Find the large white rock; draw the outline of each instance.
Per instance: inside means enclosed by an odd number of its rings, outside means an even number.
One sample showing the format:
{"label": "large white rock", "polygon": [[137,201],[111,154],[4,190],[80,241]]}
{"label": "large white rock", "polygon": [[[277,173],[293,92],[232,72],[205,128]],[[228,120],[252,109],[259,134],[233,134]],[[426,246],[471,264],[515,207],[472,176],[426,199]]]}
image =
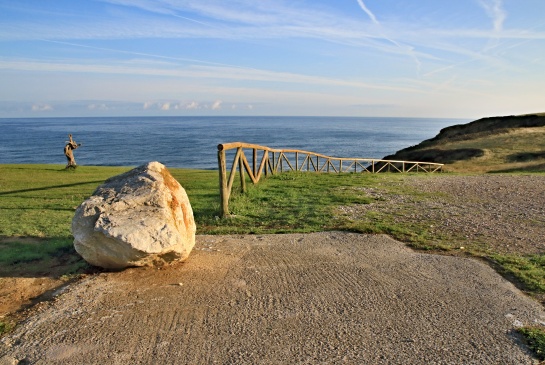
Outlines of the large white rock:
{"label": "large white rock", "polygon": [[110,178],[102,185],[98,187],[91,197],[79,206],[72,221],[72,232],[76,251],[88,262],[93,265],[111,269],[119,269],[131,266],[160,266],[176,260],[185,260],[189,255],[195,243],[195,235],[196,227],[191,206],[186,193],[182,187],[172,176],[165,166],[158,162],[151,162],[123,174]]}

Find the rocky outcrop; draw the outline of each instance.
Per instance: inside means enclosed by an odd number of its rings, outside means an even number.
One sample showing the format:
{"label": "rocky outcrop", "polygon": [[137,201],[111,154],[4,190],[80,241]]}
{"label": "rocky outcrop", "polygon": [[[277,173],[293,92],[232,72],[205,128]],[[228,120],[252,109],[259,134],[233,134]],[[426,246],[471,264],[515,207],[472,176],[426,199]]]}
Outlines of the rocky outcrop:
{"label": "rocky outcrop", "polygon": [[79,206],[72,221],[72,231],[76,251],[90,264],[109,269],[119,269],[131,266],[160,266],[173,261],[185,260],[189,255],[195,243],[195,235],[196,227],[191,206],[185,191],[164,166],[158,162],[151,162],[123,174],[111,178],[97,188],[93,195]]}

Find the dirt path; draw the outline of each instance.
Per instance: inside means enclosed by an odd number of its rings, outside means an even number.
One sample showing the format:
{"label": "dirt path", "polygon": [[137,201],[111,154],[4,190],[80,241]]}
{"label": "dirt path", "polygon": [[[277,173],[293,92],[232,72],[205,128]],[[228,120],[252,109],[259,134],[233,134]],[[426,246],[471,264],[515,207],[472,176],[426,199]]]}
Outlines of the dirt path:
{"label": "dirt path", "polygon": [[390,237],[331,232],[326,233],[252,236],[198,236],[196,246],[187,262],[164,269],[130,269],[122,272],[96,275],[72,285],[54,301],[40,304],[33,315],[0,341],[0,363],[63,364],[417,364],[530,364],[535,363],[514,332],[516,326],[545,321],[545,313],[540,305],[526,297],[486,265],[474,260],[416,253]]}

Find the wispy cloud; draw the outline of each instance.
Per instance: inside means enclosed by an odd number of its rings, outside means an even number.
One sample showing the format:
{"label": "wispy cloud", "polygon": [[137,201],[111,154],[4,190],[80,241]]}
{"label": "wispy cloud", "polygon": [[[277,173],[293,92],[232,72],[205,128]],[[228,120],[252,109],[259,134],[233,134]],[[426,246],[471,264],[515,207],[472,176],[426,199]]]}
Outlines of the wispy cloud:
{"label": "wispy cloud", "polygon": [[202,80],[207,79],[282,83],[291,84],[318,85],[333,87],[347,87],[365,89],[418,92],[417,90],[376,83],[367,83],[359,81],[283,72],[226,66],[204,66],[192,65],[180,68],[178,64],[159,63],[156,67],[148,61],[141,61],[100,63],[96,62],[92,64],[72,62],[39,62],[31,60],[6,60],[0,58],[0,69],[26,71],[87,73],[150,76],[164,76]]}
{"label": "wispy cloud", "polygon": [[[394,96],[404,95],[403,101],[434,93],[467,95],[493,87],[477,80],[531,79],[536,85],[543,65],[542,47],[545,31],[538,14],[543,8],[527,13],[532,6],[499,0],[471,0],[467,3],[453,2],[448,3],[400,1],[393,7],[380,1],[356,0],[342,2],[273,0],[97,0],[88,2],[84,13],[79,2],[64,2],[62,6],[37,2],[31,8],[16,2],[9,3],[0,2],[0,76],[5,83],[16,87],[0,91],[0,100],[26,100],[25,108],[47,112],[47,104],[58,113],[61,107],[56,96],[64,93],[64,100],[91,100],[82,107],[94,112],[113,110],[112,100],[131,100],[139,111],[172,113],[183,110],[203,112],[219,108],[226,113],[234,104],[237,110],[247,110],[246,105],[254,105],[258,108],[272,100],[282,100],[287,103],[345,103],[358,104],[360,100],[379,105]],[[38,77],[41,84],[33,88]]]}
{"label": "wispy cloud", "polygon": [[[0,25],[0,38],[13,37],[20,39],[40,39],[52,42],[63,42],[78,47],[85,47],[112,52],[108,47],[98,47],[65,40],[87,40],[91,39],[108,40],[154,38],[175,39],[228,40],[232,39],[249,41],[273,39],[316,39],[391,54],[406,54],[420,70],[422,63],[422,55],[431,53],[430,44],[444,44],[455,43],[461,38],[487,39],[498,38],[544,39],[544,32],[532,32],[522,29],[504,30],[504,22],[507,15],[501,0],[476,0],[493,21],[493,29],[469,29],[464,27],[448,29],[440,26],[433,28],[407,22],[380,21],[378,16],[361,0],[357,0],[358,5],[371,21],[366,23],[356,17],[335,11],[335,7],[328,8],[310,7],[306,4],[297,2],[236,0],[231,2],[187,0],[183,1],[163,0],[104,0],[105,3],[116,5],[127,9],[127,14],[109,15],[91,22],[86,19],[63,19],[62,24],[32,23],[21,22],[14,24],[8,20]],[[187,58],[188,62],[214,64],[213,60]],[[141,56],[158,57],[168,57],[140,52]],[[130,12],[129,9],[142,9],[141,13]],[[120,47],[117,52],[125,52]]]}
{"label": "wispy cloud", "polygon": [[483,7],[488,17],[492,18],[493,28],[493,35],[490,39],[485,47],[484,46],[483,52],[487,52],[492,49],[496,48],[500,44],[500,40],[503,30],[503,25],[506,18],[507,14],[503,8],[502,0],[478,0],[479,4]]}
{"label": "wispy cloud", "polygon": [[484,8],[488,16],[492,19],[493,23],[493,28],[496,33],[503,31],[503,24],[507,17],[507,14],[503,7],[503,3],[502,0],[478,0],[479,4]]}

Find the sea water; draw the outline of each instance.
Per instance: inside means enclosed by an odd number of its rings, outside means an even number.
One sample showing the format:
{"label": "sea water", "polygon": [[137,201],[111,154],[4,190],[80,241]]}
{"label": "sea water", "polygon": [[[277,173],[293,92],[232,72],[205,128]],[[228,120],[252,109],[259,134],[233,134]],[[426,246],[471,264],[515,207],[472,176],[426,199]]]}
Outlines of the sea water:
{"label": "sea water", "polygon": [[66,164],[66,159],[62,151],[70,133],[75,141],[82,144],[74,153],[78,165],[136,166],[152,161],[159,161],[169,167],[204,169],[217,169],[217,145],[221,143],[242,142],[257,144],[273,148],[298,149],[335,157],[358,158],[374,158],[378,159],[437,135],[443,127],[470,122],[462,119],[341,117],[90,117],[86,118],[28,118],[0,119],[0,163]]}

